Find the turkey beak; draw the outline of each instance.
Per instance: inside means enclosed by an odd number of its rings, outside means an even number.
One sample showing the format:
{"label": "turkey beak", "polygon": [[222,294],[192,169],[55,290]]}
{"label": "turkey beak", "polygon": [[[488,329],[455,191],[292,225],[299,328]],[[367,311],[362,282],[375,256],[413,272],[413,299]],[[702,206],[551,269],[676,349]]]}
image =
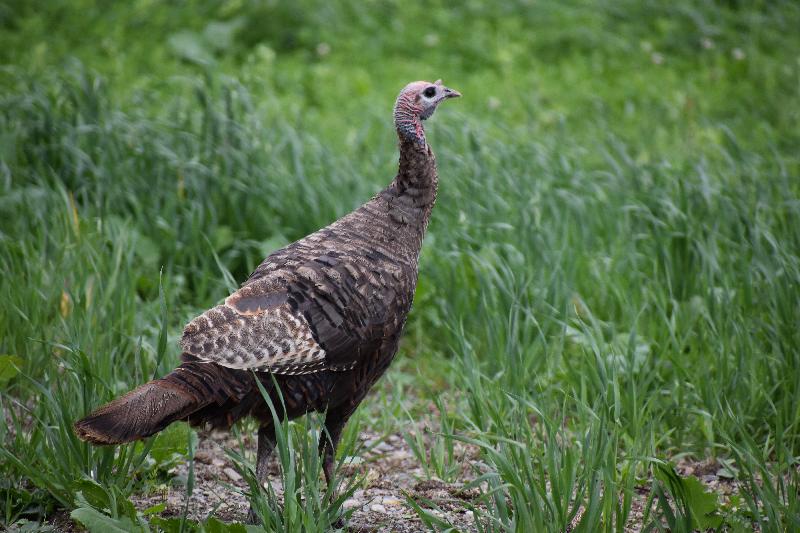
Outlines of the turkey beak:
{"label": "turkey beak", "polygon": [[461,97],[461,95],[459,92],[446,87],[444,89],[444,98],[454,98]]}

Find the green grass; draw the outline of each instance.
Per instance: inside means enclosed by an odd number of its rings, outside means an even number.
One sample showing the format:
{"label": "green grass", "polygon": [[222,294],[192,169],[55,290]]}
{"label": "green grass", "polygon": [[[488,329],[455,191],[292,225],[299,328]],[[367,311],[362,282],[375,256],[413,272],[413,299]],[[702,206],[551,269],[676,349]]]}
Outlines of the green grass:
{"label": "green grass", "polygon": [[[102,4],[86,1],[0,2],[0,372],[0,398],[7,423],[0,425],[0,522],[48,519],[58,508],[81,509],[86,520],[125,519],[144,528],[196,527],[151,521],[127,507],[127,496],[146,489],[166,470],[147,445],[94,450],[72,436],[70,423],[94,407],[175,364],[182,324],[223,297],[270,251],[324,225],[361,203],[393,177],[397,152],[389,114],[396,93],[408,80],[442,78],[465,97],[444,107],[427,126],[441,175],[440,194],[422,256],[420,285],[398,360],[357,415],[358,426],[404,433],[430,476],[453,477],[453,444],[457,439],[478,446],[487,469],[478,473],[479,501],[470,502],[479,531],[561,530],[573,521],[582,531],[623,531],[638,489],[648,488],[656,509],[645,519],[650,530],[716,527],[732,530],[790,531],[800,528],[797,463],[800,452],[800,37],[800,8],[792,2],[510,2],[491,9],[477,2],[451,8],[442,2],[301,3],[293,8],[248,1]],[[339,511],[321,500],[310,421],[285,426],[281,461],[298,497],[283,509],[270,494],[255,494],[263,516],[286,528],[322,529]],[[728,466],[743,489],[735,503],[711,503],[717,514],[708,519],[692,480],[676,477],[669,463],[683,456],[715,459]],[[426,413],[435,443],[429,450],[405,428]],[[408,502],[431,529],[447,528],[419,502]],[[433,415],[426,407],[435,396],[441,400]]]}

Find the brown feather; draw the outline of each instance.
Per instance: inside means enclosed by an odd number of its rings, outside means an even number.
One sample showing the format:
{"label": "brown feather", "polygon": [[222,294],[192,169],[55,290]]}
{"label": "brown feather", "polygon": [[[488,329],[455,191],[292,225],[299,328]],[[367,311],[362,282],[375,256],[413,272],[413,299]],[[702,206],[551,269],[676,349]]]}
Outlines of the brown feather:
{"label": "brown feather", "polygon": [[163,380],[156,380],[143,385],[97,410],[74,424],[75,433],[82,439],[92,443],[105,445],[126,443],[148,437],[160,431],[173,421],[184,417],[195,410],[198,402],[189,394],[176,388]]}

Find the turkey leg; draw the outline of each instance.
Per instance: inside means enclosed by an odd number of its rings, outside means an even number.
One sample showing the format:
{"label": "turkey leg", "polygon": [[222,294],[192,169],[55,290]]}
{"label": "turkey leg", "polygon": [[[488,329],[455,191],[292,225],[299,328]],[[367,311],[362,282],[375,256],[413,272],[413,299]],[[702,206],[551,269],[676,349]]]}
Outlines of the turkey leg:
{"label": "turkey leg", "polygon": [[[276,444],[274,425],[270,425],[260,426],[258,433],[257,455],[256,462],[256,477],[260,488],[263,488],[264,484],[267,480],[267,468],[269,458]],[[248,523],[255,524],[260,523],[260,520],[256,514],[255,510],[251,504],[248,516]]]}
{"label": "turkey leg", "polygon": [[350,415],[344,415],[340,412],[330,411],[326,414],[324,425],[324,431],[321,433],[319,443],[319,453],[322,460],[322,464],[326,482],[329,490],[328,496],[331,501],[335,492],[335,488],[332,484],[334,473],[334,469],[336,450],[342,434],[343,429]]}

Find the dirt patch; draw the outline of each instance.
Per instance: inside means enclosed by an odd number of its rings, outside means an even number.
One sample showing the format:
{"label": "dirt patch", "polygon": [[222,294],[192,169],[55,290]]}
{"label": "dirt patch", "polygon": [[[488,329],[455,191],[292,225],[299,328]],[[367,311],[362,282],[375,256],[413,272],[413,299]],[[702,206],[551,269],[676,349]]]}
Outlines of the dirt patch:
{"label": "dirt patch", "polygon": [[[363,451],[353,464],[344,465],[339,473],[348,477],[358,475],[362,480],[360,486],[344,504],[344,508],[353,512],[344,530],[351,532],[367,532],[390,531],[403,533],[423,531],[428,529],[405,499],[409,497],[432,514],[456,527],[460,531],[476,531],[473,514],[467,507],[472,506],[484,511],[479,499],[481,493],[478,488],[464,488],[483,469],[478,447],[455,442],[455,456],[460,458],[460,469],[450,482],[428,476],[400,434],[382,435],[364,430],[360,437]],[[240,442],[225,432],[202,432],[195,455],[194,467],[195,483],[193,493],[188,505],[188,518],[201,521],[213,516],[226,522],[245,522],[250,504],[243,493],[247,486],[226,454],[225,449],[239,449]],[[726,466],[713,460],[695,461],[683,458],[675,462],[675,470],[682,477],[694,476],[702,482],[709,491],[716,493],[722,506],[742,489]],[[163,504],[165,509],[159,515],[165,518],[182,516],[187,504],[185,482],[190,464],[184,462],[171,471],[173,482],[149,494],[132,496],[132,500],[139,511]],[[637,532],[643,529],[650,484],[645,482],[635,488],[625,531]],[[47,522],[53,531],[79,531],[69,517],[69,512],[55,513]],[[271,457],[269,482],[278,494],[282,493],[277,457]],[[244,446],[251,451],[256,447],[254,435],[242,436]],[[572,531],[584,512],[581,508],[567,531]]]}
{"label": "dirt patch", "polygon": [[[476,531],[473,514],[465,504],[478,505],[479,490],[475,488],[465,489],[465,485],[474,479],[477,465],[481,465],[478,448],[458,443],[455,456],[462,458],[462,467],[457,477],[458,481],[449,483],[436,478],[428,478],[406,442],[398,433],[384,436],[366,430],[361,436],[364,451],[358,464],[343,466],[342,476],[362,475],[363,483],[344,504],[345,509],[354,511],[346,526],[346,532],[415,532],[427,529],[406,501],[406,495],[439,518],[454,525],[460,531]],[[212,515],[225,521],[246,521],[249,503],[242,493],[246,486],[223,449],[238,448],[238,442],[226,433],[213,432],[201,435],[195,458],[195,488],[187,510],[190,519],[203,520]],[[739,487],[724,466],[712,460],[695,461],[681,458],[674,467],[681,477],[695,476],[725,504],[730,496],[739,492]],[[160,493],[134,497],[133,501],[140,510],[163,503],[167,506],[161,515],[165,517],[180,516],[186,504],[184,487],[169,487]],[[635,489],[625,531],[641,532],[649,493],[649,483]],[[273,455],[269,481],[278,494],[282,493],[277,460]],[[181,464],[174,472],[177,478],[186,478],[189,464]],[[250,450],[255,448],[254,438],[246,437],[244,443]],[[573,522],[573,528],[582,516],[582,508]]]}
{"label": "dirt patch", "polygon": [[[448,483],[438,479],[428,479],[404,439],[398,434],[384,436],[364,431],[360,437],[367,450],[360,459],[364,462],[343,467],[343,475],[362,475],[364,482],[344,504],[344,508],[354,512],[346,525],[346,531],[363,532],[384,531],[415,532],[427,529],[406,501],[406,494],[424,507],[434,504],[428,511],[464,531],[475,531],[472,512],[464,509],[463,500],[474,500],[479,495],[477,489],[465,490],[463,485],[475,477],[470,463],[479,456],[477,449],[459,443],[456,456],[465,458],[458,482]],[[194,462],[195,484],[188,508],[188,517],[194,520],[204,520],[212,515],[222,520],[241,522],[246,521],[249,503],[242,493],[246,485],[223,450],[238,447],[238,442],[226,433],[212,432],[201,434]],[[160,516],[167,517],[180,516],[184,512],[186,491],[181,485],[166,487],[163,491],[131,498],[140,511],[161,503],[167,506]],[[282,492],[277,461],[273,454],[269,481],[278,493]],[[188,476],[188,463],[175,468],[174,475],[180,479]],[[255,449],[254,438],[247,438],[244,443],[249,448]]]}

